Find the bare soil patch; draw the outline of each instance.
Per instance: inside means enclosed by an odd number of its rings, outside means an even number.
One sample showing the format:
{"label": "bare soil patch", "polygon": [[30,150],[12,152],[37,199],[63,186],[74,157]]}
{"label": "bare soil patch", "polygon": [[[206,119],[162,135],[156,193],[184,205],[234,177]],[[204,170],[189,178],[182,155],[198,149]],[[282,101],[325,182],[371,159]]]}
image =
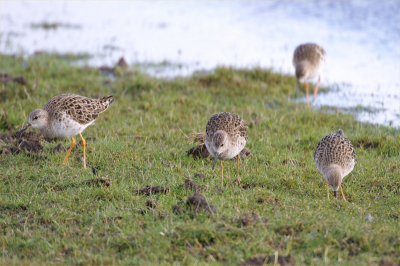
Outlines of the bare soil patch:
{"label": "bare soil patch", "polygon": [[181,187],[185,187],[186,190],[191,190],[197,192],[204,191],[208,190],[208,187],[204,185],[199,185],[194,182],[194,181],[189,178],[186,178],[184,184],[178,186]]}
{"label": "bare soil patch", "polygon": [[111,179],[100,177],[101,178],[96,178],[85,181],[83,182],[90,185],[96,185],[100,187],[103,186],[110,187],[112,185],[113,181]]}
{"label": "bare soil patch", "polygon": [[21,152],[31,157],[42,158],[47,158],[46,156],[38,155],[43,151],[43,147],[40,142],[44,139],[43,135],[33,132],[25,132],[18,137],[16,133],[4,133],[0,135],[0,143],[1,145],[0,154],[7,155],[15,154]]}
{"label": "bare soil patch", "polygon": [[169,188],[162,186],[155,186],[147,185],[146,187],[139,189],[137,189],[133,190],[133,193],[136,194],[148,196],[154,194],[162,193],[165,194],[170,190]]}
{"label": "bare soil patch", "polygon": [[188,197],[185,203],[184,208],[182,206],[178,205],[173,205],[172,209],[175,214],[180,214],[185,213],[198,214],[202,212],[213,214],[217,213],[217,207],[213,205],[210,205],[208,201],[206,200],[204,196],[198,193],[194,193],[194,195]]}

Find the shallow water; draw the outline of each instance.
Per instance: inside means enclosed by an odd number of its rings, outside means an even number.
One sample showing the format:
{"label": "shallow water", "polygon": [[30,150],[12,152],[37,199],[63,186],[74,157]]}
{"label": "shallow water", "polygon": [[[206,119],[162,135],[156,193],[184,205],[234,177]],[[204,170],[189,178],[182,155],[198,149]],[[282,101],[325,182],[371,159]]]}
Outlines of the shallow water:
{"label": "shallow water", "polygon": [[[271,67],[281,73],[293,73],[292,52],[298,44],[306,42],[317,42],[327,50],[326,64],[321,73],[322,83],[332,89],[327,93],[320,93],[313,105],[316,109],[323,105],[333,106],[342,111],[354,113],[358,120],[400,127],[400,1],[332,1],[240,1],[198,2],[170,1],[162,2],[116,1],[98,2],[0,1],[0,52],[5,53],[23,53],[28,56],[36,51],[65,52],[86,52],[95,56],[87,62],[93,65],[115,64],[119,57],[124,56],[129,64],[166,61],[174,63],[165,67],[148,67],[148,71],[158,76],[188,75],[197,70],[209,70],[219,65],[242,67]],[[34,28],[32,24],[44,23],[62,23],[59,27],[52,29]]]}

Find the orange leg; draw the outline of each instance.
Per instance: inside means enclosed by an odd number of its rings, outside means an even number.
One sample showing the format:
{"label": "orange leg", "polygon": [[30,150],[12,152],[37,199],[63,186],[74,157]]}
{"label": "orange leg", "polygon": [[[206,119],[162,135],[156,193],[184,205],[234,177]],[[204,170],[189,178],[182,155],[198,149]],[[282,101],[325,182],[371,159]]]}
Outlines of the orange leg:
{"label": "orange leg", "polygon": [[309,99],[308,90],[308,84],[306,81],[305,84],[306,96],[307,102],[307,106],[310,107]]}
{"label": "orange leg", "polygon": [[221,181],[221,185],[223,188],[223,166],[222,159],[220,163],[221,167],[221,178],[222,176]]}
{"label": "orange leg", "polygon": [[81,133],[79,134],[82,141],[83,150],[84,160],[84,169],[86,169],[86,142],[83,137]]}
{"label": "orange leg", "polygon": [[64,159],[62,164],[64,165],[66,163],[67,159],[69,156],[75,144],[75,140],[72,136],[71,138],[71,146],[66,155]]}
{"label": "orange leg", "polygon": [[237,177],[236,182],[239,186],[240,185],[239,172],[239,153],[237,156]]}
{"label": "orange leg", "polygon": [[313,97],[313,101],[314,101],[317,95],[318,90],[321,78],[320,80],[320,76],[319,75],[318,81],[315,87]]}
{"label": "orange leg", "polygon": [[340,184],[341,195],[342,193],[342,198],[346,203],[347,201],[344,195],[342,190],[342,186]]}
{"label": "orange leg", "polygon": [[329,187],[328,183],[326,183],[327,191],[327,197],[329,201]]}

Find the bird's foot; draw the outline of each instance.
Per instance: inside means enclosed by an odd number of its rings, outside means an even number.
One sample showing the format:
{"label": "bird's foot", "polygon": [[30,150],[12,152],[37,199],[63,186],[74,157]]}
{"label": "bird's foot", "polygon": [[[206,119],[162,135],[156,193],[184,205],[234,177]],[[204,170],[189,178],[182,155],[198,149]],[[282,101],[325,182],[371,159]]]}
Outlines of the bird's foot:
{"label": "bird's foot", "polygon": [[233,185],[240,185],[241,184],[239,179],[237,178],[230,184]]}

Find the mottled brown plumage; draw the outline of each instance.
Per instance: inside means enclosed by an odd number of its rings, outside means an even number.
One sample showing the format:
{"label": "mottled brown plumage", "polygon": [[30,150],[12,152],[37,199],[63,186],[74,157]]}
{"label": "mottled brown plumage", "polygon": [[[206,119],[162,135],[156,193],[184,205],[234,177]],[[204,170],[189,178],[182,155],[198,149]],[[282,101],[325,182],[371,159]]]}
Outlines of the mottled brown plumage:
{"label": "mottled brown plumage", "polygon": [[62,94],[54,97],[46,103],[43,109],[37,109],[31,112],[28,124],[18,133],[20,134],[31,126],[40,130],[45,137],[50,139],[57,138],[71,138],[71,146],[63,162],[64,165],[75,143],[73,136],[79,134],[82,140],[84,155],[84,166],[86,170],[86,143],[81,133],[97,119],[100,113],[104,112],[114,100],[112,95],[98,99],[93,99],[82,96],[71,94]]}
{"label": "mottled brown plumage", "polygon": [[[314,157],[317,168],[324,177],[328,185],[332,187],[336,197],[339,186],[342,191],[341,186],[342,179],[352,171],[357,161],[357,158],[352,144],[350,140],[344,137],[343,131],[340,128],[337,133],[327,135],[320,140],[314,153]],[[343,200],[345,200],[343,192],[342,193]],[[327,186],[327,191],[329,192]]]}
{"label": "mottled brown plumage", "polygon": [[57,119],[61,119],[65,114],[75,121],[82,125],[87,124],[97,119],[100,113],[106,110],[109,106],[114,100],[112,95],[100,98],[101,99],[93,99],[82,96],[71,94],[62,94],[54,97],[46,103],[43,109],[47,111],[50,115],[50,120]]}
{"label": "mottled brown plumage", "polygon": [[[209,120],[206,127],[205,145],[208,151],[214,157],[213,170],[217,159],[228,160],[237,156],[237,172],[239,165],[239,159],[238,155],[245,146],[248,137],[246,124],[242,118],[236,114],[224,112],[213,115]],[[222,183],[223,181],[223,166],[221,161],[222,177]],[[238,182],[240,182],[238,178]]]}
{"label": "mottled brown plumage", "polygon": [[[325,56],[326,52],[322,47],[314,43],[307,43],[299,45],[295,50],[293,57],[293,65],[295,68],[295,72],[297,79],[296,98],[301,81],[305,83],[307,101],[307,105],[309,106],[308,91],[308,85],[307,80],[315,78],[318,74],[320,69],[325,61]],[[314,90],[313,100],[315,100],[318,91],[318,87],[320,82],[320,76]]]}

